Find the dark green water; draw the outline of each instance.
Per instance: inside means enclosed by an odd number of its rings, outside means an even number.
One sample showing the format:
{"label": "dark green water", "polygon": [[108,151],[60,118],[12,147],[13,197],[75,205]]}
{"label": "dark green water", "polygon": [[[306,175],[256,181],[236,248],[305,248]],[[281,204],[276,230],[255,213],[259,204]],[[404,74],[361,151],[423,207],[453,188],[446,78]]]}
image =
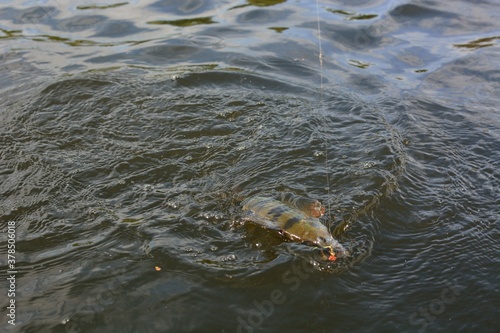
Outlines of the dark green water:
{"label": "dark green water", "polygon": [[[500,95],[499,2],[363,1],[308,1],[210,1],[56,2],[0,2],[0,224],[1,332],[498,332],[500,303],[499,280]],[[252,195],[274,195],[286,191],[320,200],[329,208],[323,221],[353,256],[332,263],[316,262],[312,247],[288,241],[278,233],[242,221],[239,200]],[[15,263],[7,261],[11,243],[15,245]],[[320,41],[324,62],[319,61]]]}

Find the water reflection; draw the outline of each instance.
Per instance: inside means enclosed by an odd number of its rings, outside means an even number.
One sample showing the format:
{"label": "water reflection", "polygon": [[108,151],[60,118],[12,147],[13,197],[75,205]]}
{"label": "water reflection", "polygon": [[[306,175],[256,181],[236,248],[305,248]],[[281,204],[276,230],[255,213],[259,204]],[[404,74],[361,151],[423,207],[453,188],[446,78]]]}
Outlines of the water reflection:
{"label": "water reflection", "polygon": [[378,15],[376,14],[363,14],[352,12],[340,9],[335,9],[327,8],[326,10],[335,14],[339,14],[346,17],[344,18],[347,20],[369,20],[378,17]]}
{"label": "water reflection", "polygon": [[212,9],[213,5],[211,1],[199,0],[188,0],[184,1],[170,0],[161,0],[157,1],[149,6],[155,10],[158,10],[166,13],[178,15],[190,15],[199,14],[206,11],[208,9]]}
{"label": "water reflection", "polygon": [[157,25],[171,25],[179,27],[186,27],[196,25],[211,24],[218,23],[214,21],[213,21],[211,17],[200,17],[198,18],[187,19],[173,20],[163,20],[151,21],[147,22],[148,24]]}
{"label": "water reflection", "polygon": [[96,9],[103,10],[111,8],[120,7],[129,4],[129,2],[122,2],[120,3],[111,4],[107,5],[78,5],[76,8],[79,10],[92,10]]}
{"label": "water reflection", "polygon": [[286,0],[247,0],[247,1],[250,5],[264,7],[277,5],[286,2]]}
{"label": "water reflection", "polygon": [[461,48],[465,48],[469,49],[474,50],[486,47],[490,47],[496,45],[495,41],[500,39],[500,36],[496,36],[494,37],[490,37],[482,38],[468,42],[469,43],[458,44],[454,44],[455,47]]}

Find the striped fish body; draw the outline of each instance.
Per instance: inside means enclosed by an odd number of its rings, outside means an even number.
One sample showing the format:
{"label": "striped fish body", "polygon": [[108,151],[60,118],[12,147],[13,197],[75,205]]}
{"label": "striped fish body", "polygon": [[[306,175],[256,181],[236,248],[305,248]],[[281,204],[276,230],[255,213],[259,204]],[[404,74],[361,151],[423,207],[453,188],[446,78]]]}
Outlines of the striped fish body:
{"label": "striped fish body", "polygon": [[246,219],[262,225],[267,228],[280,230],[289,236],[292,240],[302,242],[310,243],[317,246],[331,249],[337,257],[343,256],[345,251],[342,245],[332,237],[325,225],[322,224],[319,219],[312,216],[306,211],[301,210],[288,204],[286,204],[273,198],[256,196],[247,199],[242,202],[242,208],[246,215]]}

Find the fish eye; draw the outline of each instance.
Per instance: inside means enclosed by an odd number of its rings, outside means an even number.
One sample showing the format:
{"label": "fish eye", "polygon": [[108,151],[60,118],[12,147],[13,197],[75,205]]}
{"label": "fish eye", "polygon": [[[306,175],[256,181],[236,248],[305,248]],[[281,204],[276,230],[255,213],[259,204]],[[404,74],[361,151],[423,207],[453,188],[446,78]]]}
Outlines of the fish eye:
{"label": "fish eye", "polygon": [[325,247],[321,249],[321,252],[324,254],[322,255],[329,256],[331,253],[331,249],[329,247]]}
{"label": "fish eye", "polygon": [[326,238],[322,236],[321,236],[317,238],[320,240],[318,241],[325,243],[326,243]]}

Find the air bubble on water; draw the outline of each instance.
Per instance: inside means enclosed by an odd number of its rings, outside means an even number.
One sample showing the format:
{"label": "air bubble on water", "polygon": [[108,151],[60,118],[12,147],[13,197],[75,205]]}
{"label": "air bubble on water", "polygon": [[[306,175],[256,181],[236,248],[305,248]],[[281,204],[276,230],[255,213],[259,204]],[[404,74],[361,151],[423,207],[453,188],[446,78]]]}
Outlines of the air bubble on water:
{"label": "air bubble on water", "polygon": [[310,261],[309,263],[316,269],[320,267],[319,261],[318,263],[316,260],[310,260]]}
{"label": "air bubble on water", "polygon": [[154,187],[152,185],[148,184],[147,183],[144,187],[144,191],[148,191],[146,192],[152,191]]}
{"label": "air bubble on water", "polygon": [[219,220],[223,218],[223,215],[221,214],[207,212],[203,212],[199,214],[200,217],[206,220]]}
{"label": "air bubble on water", "polygon": [[373,162],[366,162],[363,164],[363,168],[366,169],[371,168],[376,164]]}
{"label": "air bubble on water", "polygon": [[69,322],[69,318],[65,318],[67,319],[63,319],[61,323],[64,325],[68,323]]}
{"label": "air bubble on water", "polygon": [[237,259],[236,255],[232,254],[230,255],[229,255],[223,258],[222,261],[233,261]]}
{"label": "air bubble on water", "polygon": [[180,205],[176,202],[172,201],[168,201],[163,204],[167,207],[169,207],[174,209],[178,209]]}
{"label": "air bubble on water", "polygon": [[315,151],[314,154],[315,157],[320,157],[325,155],[323,151]]}
{"label": "air bubble on water", "polygon": [[213,245],[210,247],[210,251],[215,252],[218,248],[218,247]]}

